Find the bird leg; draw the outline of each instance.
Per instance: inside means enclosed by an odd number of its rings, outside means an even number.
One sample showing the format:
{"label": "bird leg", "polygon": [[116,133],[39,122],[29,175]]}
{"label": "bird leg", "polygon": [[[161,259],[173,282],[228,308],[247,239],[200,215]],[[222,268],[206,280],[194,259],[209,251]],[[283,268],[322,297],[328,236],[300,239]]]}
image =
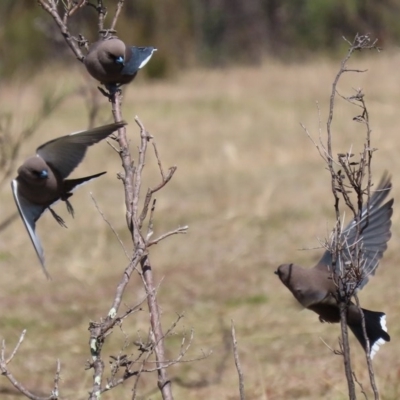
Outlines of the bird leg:
{"label": "bird leg", "polygon": [[113,95],[102,88],[103,87],[98,86],[98,90],[106,97],[110,100],[108,101],[111,101],[113,96]]}
{"label": "bird leg", "polygon": [[105,84],[107,90],[105,90],[101,87],[98,87],[98,89],[104,96],[108,98],[110,102],[111,102],[116,93],[121,93],[120,85],[116,84]]}
{"label": "bird leg", "polygon": [[74,210],[71,204],[68,199],[72,196],[72,193],[65,193],[61,195],[60,199],[66,203],[67,210],[70,215],[74,218]]}
{"label": "bird leg", "polygon": [[98,87],[98,90],[106,97],[110,100],[111,102],[116,93],[122,94],[120,93],[122,92],[121,89],[120,90],[121,84],[104,84],[107,90],[105,90],[101,87]]}
{"label": "bird leg", "polygon": [[52,215],[59,224],[63,227],[67,228],[67,227],[63,219],[50,207],[47,208],[50,210],[50,211]]}
{"label": "bird leg", "polygon": [[68,199],[63,200],[65,201],[67,209],[69,214],[74,218],[74,210],[71,204]]}
{"label": "bird leg", "polygon": [[106,89],[108,90],[110,95],[113,96],[118,92],[121,92],[121,88],[120,90],[121,84],[105,84]]}

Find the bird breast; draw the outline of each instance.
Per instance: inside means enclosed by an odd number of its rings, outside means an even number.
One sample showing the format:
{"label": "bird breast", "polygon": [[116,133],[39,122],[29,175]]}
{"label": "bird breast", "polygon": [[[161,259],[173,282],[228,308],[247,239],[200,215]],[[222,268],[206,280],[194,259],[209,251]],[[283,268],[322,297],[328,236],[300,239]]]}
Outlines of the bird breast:
{"label": "bird breast", "polygon": [[47,168],[48,174],[47,178],[40,178],[31,170],[23,165],[19,168],[17,180],[18,182],[18,193],[31,202],[36,204],[45,205],[50,204],[59,198],[62,190],[62,181],[58,180],[50,168]]}
{"label": "bird breast", "polygon": [[102,40],[95,43],[91,46],[87,55],[85,58],[84,63],[89,73],[96,79],[105,84],[112,84],[121,83],[121,73],[123,69],[123,65],[115,62],[118,57],[123,57],[125,61],[125,52],[126,46],[120,39],[110,39],[108,40]]}
{"label": "bird breast", "polygon": [[314,287],[309,281],[307,285],[294,285],[291,289],[294,296],[299,302],[303,307],[308,308],[312,305],[318,303],[323,300],[327,296],[327,292],[322,288],[318,286]]}

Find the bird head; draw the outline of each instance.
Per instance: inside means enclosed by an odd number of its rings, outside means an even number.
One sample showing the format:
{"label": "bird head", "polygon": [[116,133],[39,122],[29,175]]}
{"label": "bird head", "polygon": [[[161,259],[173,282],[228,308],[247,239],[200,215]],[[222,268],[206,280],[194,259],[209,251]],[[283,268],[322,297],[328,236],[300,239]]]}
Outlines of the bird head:
{"label": "bird head", "polygon": [[281,264],[275,272],[274,272],[287,287],[291,279],[292,275],[293,264]]}
{"label": "bird head", "polygon": [[33,156],[26,160],[23,165],[19,167],[18,172],[18,177],[30,183],[34,183],[39,184],[45,181],[49,178],[49,168],[45,162],[42,158],[37,156]]}

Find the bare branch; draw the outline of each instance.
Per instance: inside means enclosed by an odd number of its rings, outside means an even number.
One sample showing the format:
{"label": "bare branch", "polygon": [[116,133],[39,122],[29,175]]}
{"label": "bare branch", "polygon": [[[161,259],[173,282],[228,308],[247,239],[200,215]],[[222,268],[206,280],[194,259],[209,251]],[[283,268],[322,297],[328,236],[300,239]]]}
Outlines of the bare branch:
{"label": "bare branch", "polygon": [[26,333],[25,329],[21,334],[19,340],[17,344],[13,350],[10,356],[6,359],[5,354],[5,342],[3,339],[2,343],[0,359],[0,370],[2,375],[6,377],[15,388],[27,398],[33,400],[59,400],[59,395],[58,386],[60,371],[60,366],[58,362],[57,368],[54,387],[55,388],[50,395],[51,396],[46,397],[36,396],[20,383],[9,370],[7,366],[12,360],[16,355],[24,339]]}
{"label": "bare branch", "polygon": [[[357,306],[359,309],[361,315],[362,321],[362,329],[366,344],[366,358],[368,369],[371,386],[374,394],[374,398],[375,400],[379,400],[379,393],[376,385],[374,372],[370,355],[370,343],[367,334],[366,327],[365,316],[360,305],[359,299],[356,293],[354,296]],[[359,383],[360,386],[362,390],[362,392],[366,397],[366,395],[361,384]],[[356,382],[358,383],[357,379]]]}
{"label": "bare branch", "polygon": [[110,228],[116,237],[124,252],[128,260],[130,259],[130,257],[122,241],[112,225],[105,216],[104,214],[99,207],[91,191],[90,193],[89,193],[94,204],[97,210],[103,219],[107,224]]}
{"label": "bare branch", "polygon": [[[363,279],[362,268],[362,231],[366,226],[361,226],[360,219],[364,204],[363,197],[367,193],[366,220],[368,226],[369,202],[371,182],[371,163],[373,151],[370,144],[370,135],[371,131],[369,125],[368,112],[365,106],[364,95],[361,89],[355,90],[355,95],[347,97],[341,95],[337,89],[339,81],[343,74],[347,72],[366,72],[363,70],[347,68],[347,63],[356,50],[376,49],[376,41],[371,42],[369,35],[356,35],[352,43],[345,39],[349,46],[347,54],[342,61],[332,85],[329,107],[329,113],[326,128],[327,137],[325,146],[321,139],[321,127],[319,131],[320,143],[314,141],[306,128],[302,125],[304,130],[317,149],[320,155],[327,165],[331,178],[331,189],[334,199],[334,206],[336,218],[336,224],[329,241],[325,241],[325,245],[332,255],[332,278],[337,288],[336,298],[339,305],[341,329],[340,352],[333,351],[337,354],[342,354],[350,399],[356,399],[354,377],[351,365],[347,320],[348,308],[352,298]],[[335,162],[333,154],[333,144],[332,123],[334,115],[336,95],[361,109],[362,113],[353,119],[356,121],[365,124],[367,133],[363,150],[360,154],[360,158],[355,160],[352,148],[346,153],[339,153]],[[347,243],[347,238],[344,234],[339,205],[341,200],[349,207],[352,212],[355,221],[356,237],[351,239],[351,243]],[[372,366],[369,365],[371,384],[374,389]],[[363,186],[363,178],[368,175],[368,183],[365,190]],[[352,202],[351,193],[356,193],[356,202]],[[369,355],[369,349],[367,345],[367,352]]]}
{"label": "bare branch", "polygon": [[124,0],[119,0],[118,2],[116,11],[111,25],[110,30],[115,30],[116,24],[118,20],[120,13],[124,4]]}
{"label": "bare branch", "polygon": [[79,61],[83,62],[84,57],[77,43],[77,39],[72,37],[70,33],[66,24],[67,18],[63,21],[61,17],[58,12],[56,4],[53,0],[37,0],[39,4],[44,10],[50,14],[58,26],[62,35],[73,52]]}
{"label": "bare branch", "polygon": [[186,234],[188,230],[189,227],[186,225],[187,226],[179,227],[171,231],[165,233],[161,235],[157,238],[147,243],[147,247],[157,244],[162,240],[170,236],[178,234]]}
{"label": "bare branch", "polygon": [[23,330],[21,334],[18,342],[11,354],[9,358],[5,360],[4,358],[5,352],[5,342],[3,339],[1,355],[1,360],[5,362],[6,365],[10,363],[15,356],[21,345],[25,337],[26,332],[26,328],[25,330]]}
{"label": "bare branch", "polygon": [[236,334],[233,320],[231,320],[231,328],[233,347],[234,357],[236,368],[238,373],[239,381],[239,386],[240,400],[245,400],[244,385],[244,378],[243,373],[241,367],[238,351],[237,346]]}

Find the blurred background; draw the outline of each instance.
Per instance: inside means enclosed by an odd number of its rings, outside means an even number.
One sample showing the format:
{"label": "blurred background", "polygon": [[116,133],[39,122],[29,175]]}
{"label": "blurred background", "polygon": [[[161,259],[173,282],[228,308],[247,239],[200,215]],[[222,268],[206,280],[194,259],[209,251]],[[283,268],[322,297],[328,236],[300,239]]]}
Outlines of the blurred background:
{"label": "blurred background", "polygon": [[[318,52],[329,56],[336,55],[346,46],[341,36],[352,37],[357,33],[363,32],[379,38],[381,46],[396,45],[400,36],[400,28],[398,20],[400,5],[399,0],[385,0],[378,2],[371,0],[305,0],[299,1],[281,0],[166,0],[161,2],[156,0],[125,0],[124,10],[118,22],[118,33],[126,42],[138,45],[156,45],[160,51],[146,73],[161,77],[173,68],[182,68],[190,66],[217,66],[240,63],[249,65],[262,62],[263,58],[268,55],[286,60],[302,60]],[[24,70],[30,75],[40,70],[41,66],[57,60],[73,63],[56,25],[35,2],[28,0],[3,0],[0,5],[0,76],[8,77]],[[84,7],[70,19],[71,30],[82,34],[92,42],[97,36],[97,13],[94,7]],[[110,0],[105,3],[109,11],[107,22],[111,22],[117,0]]]}
{"label": "blurred background", "polygon": [[[339,325],[320,324],[315,313],[300,310],[273,272],[281,263],[292,262],[312,267],[322,255],[320,240],[328,236],[335,220],[329,175],[320,156],[300,125],[305,124],[314,140],[324,139],[331,87],[348,47],[342,37],[352,40],[356,33],[369,33],[384,50],[355,54],[348,66],[366,73],[345,73],[337,89],[342,96],[353,96],[357,87],[364,90],[372,129],[373,179],[376,183],[386,169],[392,174],[395,200],[391,240],[378,272],[359,295],[364,308],[386,312],[391,342],[384,345],[374,359],[377,381],[383,399],[400,399],[400,349],[399,254],[400,139],[399,9],[400,1],[312,0],[306,1],[240,0],[126,0],[117,28],[119,36],[129,44],[156,46],[159,50],[134,81],[123,89],[123,116],[127,123],[133,156],[136,160],[140,133],[133,119],[136,114],[155,139],[165,169],[176,164],[178,168],[171,182],[157,195],[154,237],[178,226],[189,225],[189,234],[171,237],[150,249],[155,276],[160,285],[158,296],[165,331],[182,312],[185,316],[166,341],[168,359],[177,357],[182,337],[194,329],[194,340],[186,358],[193,359],[211,351],[207,359],[176,365],[168,370],[176,399],[238,399],[238,383],[231,349],[230,324],[234,320],[248,399],[348,399],[341,357],[333,355],[321,340],[338,349]],[[10,352],[23,329],[27,329],[26,339],[9,368],[31,391],[44,396],[50,393],[57,357],[62,361],[62,396],[71,399],[86,399],[93,373],[83,369],[89,354],[88,321],[98,320],[108,313],[115,290],[128,261],[116,237],[95,207],[91,195],[130,253],[132,245],[126,227],[122,183],[116,178],[122,169],[118,155],[105,141],[90,148],[84,162],[71,174],[74,178],[107,170],[107,174],[76,191],[71,200],[75,210],[75,220],[68,215],[64,204],[56,204],[55,211],[65,219],[68,229],[61,228],[47,212],[37,224],[52,281],[47,281],[15,206],[9,186],[20,164],[48,139],[112,121],[109,101],[96,89],[98,85],[74,57],[50,16],[33,1],[1,0],[0,9],[0,334]],[[351,151],[357,155],[363,150],[365,127],[354,120],[360,109],[337,97],[333,125],[333,154]],[[134,341],[148,336],[148,313],[140,310],[110,336],[104,348],[106,376],[110,373],[109,356],[135,352]],[[81,33],[91,41],[97,38],[97,15],[89,6],[78,11],[70,20],[72,34]],[[362,349],[351,335],[353,370],[369,395],[368,376]],[[144,175],[143,193],[160,182],[157,160],[149,147]],[[134,276],[126,293],[123,309],[144,299],[141,278]],[[146,375],[140,380],[139,391],[143,399],[158,399],[155,375]],[[132,383],[128,383],[103,395],[104,399],[130,398]],[[0,399],[20,399],[4,377],[0,381]],[[111,21],[117,1],[105,1]]]}

